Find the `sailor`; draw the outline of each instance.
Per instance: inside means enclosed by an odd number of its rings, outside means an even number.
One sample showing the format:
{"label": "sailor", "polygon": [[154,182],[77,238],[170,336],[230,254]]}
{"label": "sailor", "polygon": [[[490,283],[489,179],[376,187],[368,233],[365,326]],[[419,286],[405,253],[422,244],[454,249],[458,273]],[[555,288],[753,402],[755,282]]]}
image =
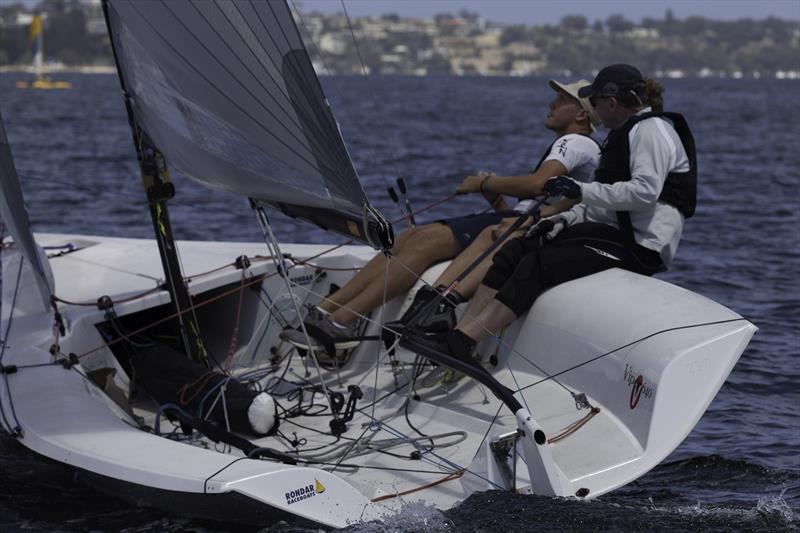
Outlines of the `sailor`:
{"label": "sailor", "polygon": [[462,320],[452,332],[433,338],[415,332],[409,333],[413,340],[429,349],[469,362],[476,343],[524,314],[544,290],[564,282],[616,267],[647,275],[665,270],[673,259],[683,230],[684,219],[693,215],[696,201],[696,159],[693,137],[681,114],[661,112],[661,86],[653,80],[645,79],[637,68],[622,63],[602,68],[591,84],[580,89],[579,96],[589,98],[609,133],[603,145],[594,182],[584,183],[562,176],[551,178],[543,187],[545,193],[580,200],[578,205],[556,216],[541,220],[524,237],[513,239],[501,247]]}
{"label": "sailor", "polygon": [[[433,264],[458,256],[432,287],[446,287],[502,233],[503,229],[528,209],[530,200],[523,200],[511,211],[503,195],[529,199],[541,194],[543,185],[552,177],[569,174],[580,183],[590,181],[600,156],[599,145],[589,135],[600,122],[587,98],[578,98],[578,89],[590,82],[582,80],[568,85],[551,79],[549,85],[556,93],[549,106],[543,125],[555,133],[556,139],[545,151],[535,169],[529,173],[515,176],[499,176],[491,172],[483,172],[465,177],[457,189],[457,193],[482,193],[495,212],[447,219],[408,229],[399,235],[392,251],[393,259],[377,253],[346,285],[311,309],[304,323],[317,349],[324,347],[340,350],[351,348],[358,344],[361,318],[383,302],[409,290],[421,274]],[[461,282],[423,326],[450,330],[456,324],[451,308],[473,295],[492,261],[488,257],[469,277]],[[438,295],[436,288],[422,287],[400,323],[406,320]],[[308,343],[303,331],[288,329],[281,332],[282,339],[307,350]],[[554,215],[575,205],[575,201],[563,199],[544,209],[543,216]]]}

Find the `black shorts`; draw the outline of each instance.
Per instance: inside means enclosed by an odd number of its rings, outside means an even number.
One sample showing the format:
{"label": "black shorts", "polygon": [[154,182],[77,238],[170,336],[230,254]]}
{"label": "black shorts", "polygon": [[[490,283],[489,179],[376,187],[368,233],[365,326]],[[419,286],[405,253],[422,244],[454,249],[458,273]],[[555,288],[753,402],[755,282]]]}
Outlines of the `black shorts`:
{"label": "black shorts", "polygon": [[555,239],[540,246],[537,239],[524,237],[512,239],[502,246],[493,259],[493,263],[482,283],[488,287],[497,290],[495,298],[509,308],[518,317],[525,313],[544,290],[562,283],[605,270],[617,267],[649,276],[665,269],[658,252],[636,245],[629,247],[626,236],[615,227],[593,222],[586,222],[566,228]]}
{"label": "black shorts", "polygon": [[477,214],[440,220],[436,222],[447,225],[462,249],[466,249],[485,228],[497,224],[505,218],[512,218],[520,215],[520,213],[513,211],[502,211],[482,214]]}

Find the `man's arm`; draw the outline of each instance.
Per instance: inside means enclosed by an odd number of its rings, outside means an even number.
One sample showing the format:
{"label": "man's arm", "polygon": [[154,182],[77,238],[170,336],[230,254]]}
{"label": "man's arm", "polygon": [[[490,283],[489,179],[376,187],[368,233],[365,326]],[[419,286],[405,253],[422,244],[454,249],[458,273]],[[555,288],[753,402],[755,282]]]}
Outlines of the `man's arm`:
{"label": "man's arm", "polygon": [[582,194],[582,202],[588,205],[615,210],[635,211],[650,208],[657,202],[667,176],[676,159],[676,147],[674,142],[664,130],[664,125],[659,123],[657,117],[640,122],[630,134],[630,163],[631,179],[610,184],[595,182],[580,185]]}
{"label": "man's arm", "polygon": [[[539,215],[536,220],[550,217],[569,210],[579,203],[578,201],[565,198],[551,205],[545,205],[540,208]],[[503,218],[495,227],[494,232],[494,238],[501,234],[505,229],[516,221],[516,217]],[[519,230],[525,229],[535,222],[534,217],[528,217]]]}
{"label": "man's arm", "polygon": [[534,173],[512,176],[498,176],[494,173],[471,175],[466,177],[456,191],[462,194],[479,192],[513,196],[519,198],[532,198],[542,194],[542,188],[545,182],[552,177],[567,174],[568,170],[559,160],[546,160]]}

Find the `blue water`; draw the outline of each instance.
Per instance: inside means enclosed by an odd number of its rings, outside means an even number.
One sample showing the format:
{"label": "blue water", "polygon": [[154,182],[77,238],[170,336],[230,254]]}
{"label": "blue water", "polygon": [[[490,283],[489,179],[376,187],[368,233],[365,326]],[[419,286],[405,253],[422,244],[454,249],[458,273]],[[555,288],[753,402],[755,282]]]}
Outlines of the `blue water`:
{"label": "blue water", "polygon": [[[673,269],[660,277],[722,303],[752,320],[760,329],[704,417],[682,445],[662,464],[631,485],[589,503],[495,492],[478,494],[447,513],[414,505],[383,526],[357,525],[354,531],[731,531],[797,531],[800,508],[800,367],[800,197],[800,82],[775,80],[669,80],[665,97],[668,108],[685,113],[694,129],[699,152],[700,181],[698,214],[688,222]],[[322,80],[370,199],[391,218],[400,214],[384,191],[398,173],[406,177],[413,205],[418,209],[451,193],[462,175],[478,169],[517,174],[535,164],[552,136],[541,126],[551,94],[544,79],[431,77],[425,78],[387,77],[382,78],[335,77]],[[0,76],[0,103],[34,230],[143,237],[153,235],[116,76],[63,75],[74,83],[72,91],[23,91],[13,88],[17,75]],[[193,520],[127,504],[79,483],[65,467],[45,462],[3,434],[0,438],[0,530],[229,531],[227,525]],[[170,208],[178,239],[261,241],[256,219],[243,199],[229,194],[217,194],[177,175],[178,194]],[[340,238],[276,215],[274,222],[280,240],[299,242],[340,242]],[[461,198],[435,208],[428,217],[438,218],[484,207],[481,198]],[[306,531],[281,523],[265,531]]]}

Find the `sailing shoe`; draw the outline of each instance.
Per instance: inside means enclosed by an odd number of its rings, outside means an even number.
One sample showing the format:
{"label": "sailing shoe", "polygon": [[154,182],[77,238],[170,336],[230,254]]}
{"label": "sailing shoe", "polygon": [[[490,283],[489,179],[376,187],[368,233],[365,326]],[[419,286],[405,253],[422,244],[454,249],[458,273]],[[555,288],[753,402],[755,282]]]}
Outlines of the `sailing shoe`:
{"label": "sailing shoe", "polygon": [[307,307],[308,311],[304,319],[304,324],[313,324],[318,326],[323,321],[331,314],[316,305],[310,304]]}
{"label": "sailing shoe", "polygon": [[[418,290],[412,303],[400,319],[386,323],[383,338],[387,348],[395,341],[397,335],[402,335],[410,322],[415,321],[415,329],[427,334],[447,332],[454,329],[457,322],[455,311],[455,307],[463,302],[463,298],[453,290],[445,297],[440,298],[440,291],[428,286],[423,286]],[[434,309],[429,309],[431,302],[438,297],[439,301]]]}
{"label": "sailing shoe", "polygon": [[419,354],[434,362],[447,366],[457,371],[469,374],[473,373],[475,369],[486,372],[477,360],[472,357],[477,342],[459,330],[455,330],[442,334],[427,335],[414,329],[400,340],[400,346]]}
{"label": "sailing shoe", "polygon": [[361,320],[354,321],[351,325],[344,327],[334,324],[327,316],[319,320],[305,320],[304,325],[309,337],[308,340],[302,329],[285,329],[280,334],[280,338],[302,349],[308,349],[321,350],[330,347],[337,349],[348,349],[357,346],[360,341],[359,333]]}
{"label": "sailing shoe", "polygon": [[285,329],[280,334],[280,338],[301,350],[314,351],[320,364],[326,368],[339,367],[345,364],[354,350],[360,342],[363,328],[363,319],[357,320],[345,327],[334,324],[327,315],[322,317],[316,316],[304,321],[305,328],[308,333],[308,339],[302,329]]}

